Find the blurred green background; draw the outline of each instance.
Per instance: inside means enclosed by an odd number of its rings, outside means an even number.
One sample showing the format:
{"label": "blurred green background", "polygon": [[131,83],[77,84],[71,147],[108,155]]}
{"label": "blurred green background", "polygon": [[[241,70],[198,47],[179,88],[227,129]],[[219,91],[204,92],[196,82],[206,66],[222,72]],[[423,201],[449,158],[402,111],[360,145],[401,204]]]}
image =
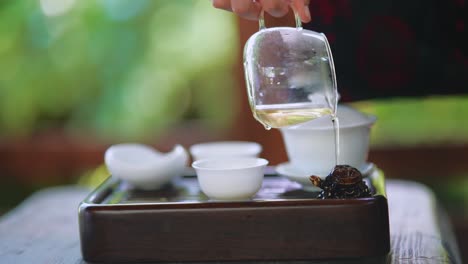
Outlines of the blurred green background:
{"label": "blurred green background", "polygon": [[155,142],[174,127],[189,127],[192,121],[210,131],[226,131],[231,126],[238,105],[235,90],[237,80],[233,74],[238,53],[238,35],[235,17],[214,9],[208,1],[96,0],[1,0],[0,8],[0,214],[13,207],[32,192],[47,186],[76,182],[82,173],[102,160],[102,147],[113,143],[130,141]]}
{"label": "blurred green background", "polygon": [[237,49],[237,36],[233,18],[215,10],[205,1],[100,0],[96,1],[61,0],[32,0],[10,1],[2,0],[0,6],[0,135],[29,135],[52,126],[63,126],[71,133],[88,132],[98,136],[129,140],[154,137],[167,127],[184,119],[199,118],[214,126],[227,126],[232,117],[234,79],[231,72]]}
{"label": "blurred green background", "polygon": [[[5,0],[0,2],[0,110],[0,140],[4,143],[19,138],[32,138],[36,135],[56,130],[71,137],[96,139],[102,142],[131,141],[155,141],[170,128],[194,120],[213,130],[228,130],[232,125],[239,101],[236,91],[238,81],[233,74],[239,50],[237,24],[233,15],[215,9],[206,1],[99,0],[95,1],[61,0]],[[372,147],[377,148],[431,145],[466,145],[468,141],[468,96],[452,96],[410,99],[396,98],[353,103],[357,108],[378,116],[379,120],[372,131]],[[454,177],[466,186],[466,176]],[[10,205],[18,202],[9,202],[6,196],[3,203]],[[462,198],[466,206],[468,198]],[[468,196],[464,190],[462,197]]]}
{"label": "blurred green background", "polygon": [[[234,15],[212,8],[208,0],[190,0],[170,1],[148,0],[1,0],[0,8],[0,215],[13,207],[35,190],[51,185],[73,183],[97,184],[106,173],[102,168],[89,171],[89,167],[70,175],[38,176],[28,169],[28,162],[34,160],[42,166],[60,167],[63,162],[57,158],[69,153],[64,150],[95,144],[99,150],[103,145],[124,141],[159,142],[176,127],[190,127],[186,135],[203,134],[205,130],[197,130],[200,126],[209,131],[220,131],[217,138],[222,138],[233,126],[240,107],[240,97],[245,96],[244,92],[238,92],[241,80],[236,74],[241,66],[238,61],[241,48],[238,25]],[[388,149],[418,149],[415,153],[436,152],[426,166],[439,166],[437,153],[440,149],[455,156],[445,155],[444,166],[452,166],[446,160],[468,163],[468,95],[404,99],[396,98],[352,103],[364,112],[377,115],[379,120],[373,129],[371,142],[374,153],[384,153]],[[461,169],[452,175],[431,174],[429,168],[415,179],[431,186],[447,208],[462,220],[468,215],[468,170]],[[87,158],[100,152],[87,148],[77,156],[71,155],[67,164],[76,169],[83,162],[89,165]],[[36,157],[37,153],[44,153],[42,157]],[[94,174],[98,178],[90,181]]]}

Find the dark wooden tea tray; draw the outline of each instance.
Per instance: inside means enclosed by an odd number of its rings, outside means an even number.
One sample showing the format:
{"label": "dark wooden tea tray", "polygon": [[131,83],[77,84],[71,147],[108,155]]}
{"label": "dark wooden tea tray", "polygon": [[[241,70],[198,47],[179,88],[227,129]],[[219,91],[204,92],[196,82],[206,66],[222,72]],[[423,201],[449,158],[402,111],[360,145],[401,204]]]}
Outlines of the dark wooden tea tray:
{"label": "dark wooden tea tray", "polygon": [[79,207],[79,216],[81,247],[84,260],[92,262],[105,262],[196,261],[301,260],[314,260],[352,258],[370,258],[386,256],[390,249],[388,207],[385,195],[383,175],[377,171],[366,179],[374,192],[373,197],[356,199],[333,199],[325,200],[315,199],[317,193],[302,191],[300,185],[273,174],[266,175],[262,188],[252,200],[227,202],[211,201],[200,192],[196,177],[189,175],[182,177],[159,191],[140,191],[132,189],[125,183],[110,177],[84,200]]}

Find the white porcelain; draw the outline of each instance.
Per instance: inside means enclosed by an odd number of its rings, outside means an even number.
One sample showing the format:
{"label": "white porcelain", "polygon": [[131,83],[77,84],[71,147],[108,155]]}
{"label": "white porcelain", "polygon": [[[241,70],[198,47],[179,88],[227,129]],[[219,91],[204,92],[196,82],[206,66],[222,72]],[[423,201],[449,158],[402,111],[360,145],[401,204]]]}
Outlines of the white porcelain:
{"label": "white porcelain", "polygon": [[269,161],[259,158],[215,158],[213,159],[204,159],[193,162],[192,166],[196,171],[199,184],[201,189],[209,198],[219,200],[241,200],[248,199],[254,196],[261,187],[264,176],[264,170]]}
{"label": "white porcelain", "polygon": [[262,150],[262,148],[260,144],[254,142],[238,141],[220,141],[218,142],[211,142],[196,144],[190,147],[189,150],[193,158],[193,160],[197,160],[209,158],[232,157],[258,157],[258,156]]}
{"label": "white porcelain", "polygon": [[162,153],[149,146],[141,144],[130,144],[122,144],[114,145],[107,149],[105,153],[105,162],[110,173],[115,177],[123,180],[140,189],[149,190],[156,189],[169,182],[174,177],[182,174],[188,161],[188,155],[186,151],[181,145],[176,145],[169,153]]}
{"label": "white porcelain", "polygon": [[[278,164],[275,168],[276,172],[280,175],[285,177],[292,181],[296,182],[302,185],[303,189],[307,191],[320,191],[320,188],[317,187],[310,182],[309,177],[314,174],[310,174],[296,167],[288,161],[284,163]],[[364,177],[365,177],[375,170],[375,165],[372,163],[365,163],[363,166],[358,168]]]}
{"label": "white porcelain", "polygon": [[307,191],[319,191],[320,189],[321,188],[315,186],[310,182],[309,177],[312,175],[305,172],[303,171],[298,168],[293,166],[291,163],[287,162],[286,163],[282,163],[277,165],[275,168],[276,172],[280,175],[285,177],[292,181],[296,182],[302,185],[303,189]]}
{"label": "white porcelain", "polygon": [[[315,175],[323,177],[327,176],[334,166],[335,159],[334,158],[335,148],[333,127],[330,116],[325,116],[320,118],[300,125],[283,128],[280,130],[284,140],[288,157],[290,162],[293,166],[301,171],[310,175]],[[369,146],[369,136],[371,127],[377,119],[373,116],[366,115],[348,106],[339,105],[337,113],[340,124],[340,142],[339,146],[340,150],[340,154],[338,164],[346,164],[358,168],[362,167],[366,163]]]}

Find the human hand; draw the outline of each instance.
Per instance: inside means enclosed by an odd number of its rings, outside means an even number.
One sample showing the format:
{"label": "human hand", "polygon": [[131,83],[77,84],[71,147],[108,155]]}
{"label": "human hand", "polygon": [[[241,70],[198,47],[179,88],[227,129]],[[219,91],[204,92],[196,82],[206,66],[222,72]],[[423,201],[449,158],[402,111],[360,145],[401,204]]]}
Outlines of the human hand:
{"label": "human hand", "polygon": [[215,8],[217,8],[233,12],[243,18],[250,20],[258,20],[260,12],[263,10],[271,15],[275,17],[281,17],[287,14],[289,6],[290,5],[295,9],[301,19],[302,22],[306,23],[311,20],[310,12],[308,6],[309,0],[212,0],[212,3]]}

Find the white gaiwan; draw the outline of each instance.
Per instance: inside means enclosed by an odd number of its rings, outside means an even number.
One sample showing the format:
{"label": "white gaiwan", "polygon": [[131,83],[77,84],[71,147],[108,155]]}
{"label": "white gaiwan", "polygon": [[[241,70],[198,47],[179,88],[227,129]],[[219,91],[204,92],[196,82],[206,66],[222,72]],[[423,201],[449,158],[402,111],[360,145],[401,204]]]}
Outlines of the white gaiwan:
{"label": "white gaiwan", "polygon": [[176,145],[169,153],[162,153],[151,147],[141,144],[126,143],[114,145],[107,149],[105,153],[105,162],[110,173],[115,177],[125,181],[137,188],[145,190],[157,189],[171,181],[173,177],[178,176],[182,174],[188,161],[188,155],[185,149],[180,145]]}
{"label": "white gaiwan", "polygon": [[[276,169],[278,173],[287,177],[303,185],[304,189],[313,189],[314,187],[307,178],[311,175],[316,175],[325,178],[333,168],[335,164],[335,147],[333,125],[330,116],[325,116],[320,118],[301,124],[284,128],[280,130],[284,140],[289,162],[278,165]],[[376,117],[362,113],[352,107],[340,105],[337,112],[340,125],[339,129],[340,139],[339,145],[340,153],[338,164],[345,164],[350,165],[358,169],[362,172],[370,165],[367,162],[367,156],[369,148],[369,138],[371,127],[376,122]]]}

